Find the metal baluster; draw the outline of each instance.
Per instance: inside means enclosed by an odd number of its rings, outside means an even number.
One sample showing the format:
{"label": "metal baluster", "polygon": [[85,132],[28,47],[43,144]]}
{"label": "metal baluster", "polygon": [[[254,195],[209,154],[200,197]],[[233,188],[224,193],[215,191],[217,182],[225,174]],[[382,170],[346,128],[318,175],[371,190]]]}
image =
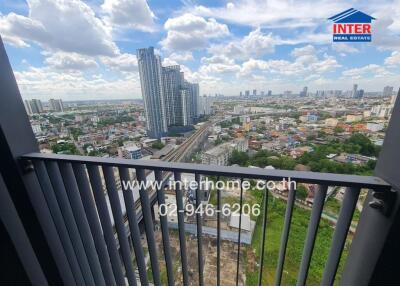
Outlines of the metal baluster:
{"label": "metal baluster", "polygon": [[240,258],[241,240],[241,231],[242,217],[242,213],[243,195],[243,178],[241,179],[240,194],[240,204],[239,221],[239,225],[238,242],[238,246],[237,259],[237,263],[236,282],[236,286],[238,286],[239,280],[239,274]]}
{"label": "metal baluster", "polygon": [[324,273],[321,285],[324,286],[333,285],[335,277],[340,260],[341,255],[343,250],[347,235],[348,230],[350,226],[360,191],[360,188],[354,188],[348,187],[346,189],[340,210],[333,237],[333,240]]}
{"label": "metal baluster", "polygon": [[77,226],[80,233],[84,248],[86,253],[90,268],[92,272],[94,280],[96,285],[103,285],[105,286],[105,282],[104,278],[97,253],[84,209],[81,198],[79,194],[78,187],[72,167],[70,163],[65,163],[59,162],[60,173],[61,173],[66,191]]}
{"label": "metal baluster", "polygon": [[317,234],[319,223],[321,216],[327,192],[327,185],[319,185],[315,193],[312,210],[305,243],[299,273],[296,286],[301,286],[305,285],[307,277],[311,259],[314,246]]}
{"label": "metal baluster", "polygon": [[[160,219],[162,235],[163,243],[163,247],[165,259],[169,286],[175,286],[174,277],[174,273],[172,260],[171,255],[169,236],[168,221],[166,215],[160,215]],[[165,200],[164,190],[161,188],[157,190],[157,196],[159,208],[166,205]],[[162,172],[157,170],[155,173],[155,178],[156,182],[163,182]]]}
{"label": "metal baluster", "polygon": [[158,259],[155,238],[154,233],[154,229],[151,211],[151,207],[149,197],[146,188],[144,187],[146,184],[146,177],[144,169],[136,169],[136,175],[139,183],[143,184],[141,188],[139,188],[140,197],[146,234],[147,242],[149,250],[153,276],[154,282],[156,286],[161,286],[160,273],[158,263]]}
{"label": "metal baluster", "polygon": [[285,218],[283,231],[281,239],[281,243],[279,253],[278,264],[275,277],[275,286],[279,286],[281,283],[283,269],[285,257],[290,229],[293,210],[295,199],[295,192],[296,192],[292,185],[290,185],[289,188],[287,205],[285,214]]}
{"label": "metal baluster", "polygon": [[[68,278],[68,284],[73,285],[83,285],[84,283],[83,275],[80,268],[77,257],[75,252],[62,214],[60,209],[46,169],[45,162],[34,160],[33,162],[36,174],[38,178],[44,196],[43,200],[46,200],[47,205],[50,212],[49,216],[51,216],[54,221],[55,228],[58,234],[60,243],[60,247],[64,249],[64,251],[56,251],[61,256],[64,263],[63,269],[65,272],[65,278]],[[64,253],[66,257],[62,257]],[[35,197],[38,199],[39,195]]]}
{"label": "metal baluster", "polygon": [[260,286],[262,285],[263,269],[264,263],[265,245],[266,235],[267,215],[268,199],[268,195],[269,191],[266,187],[264,191],[263,202],[263,209],[264,213],[263,216],[262,233],[262,237],[260,255],[260,260],[259,264],[260,264],[258,281],[258,285]]}
{"label": "metal baluster", "polygon": [[[220,286],[220,253],[221,235],[221,196],[220,189],[218,188],[216,189],[217,193],[217,286]],[[220,179],[220,178],[219,176],[217,179],[217,183]]]}
{"label": "metal baluster", "polygon": [[145,261],[143,248],[141,242],[140,231],[137,218],[136,212],[136,208],[132,191],[129,187],[125,188],[123,182],[130,182],[129,169],[120,167],[119,170],[121,184],[127,213],[132,241],[135,252],[136,259],[138,267],[140,279],[142,285],[147,285],[149,284],[147,276],[146,265]]}
{"label": "metal baluster", "polygon": [[[180,244],[181,262],[182,266],[183,284],[184,286],[188,286],[189,284],[188,273],[188,266],[186,250],[186,241],[185,230],[184,213],[184,209],[182,196],[182,192],[180,184],[176,184],[176,198],[178,217],[179,238]],[[178,171],[174,173],[174,178],[175,182],[181,182],[181,175]]]}
{"label": "metal baluster", "polygon": [[103,231],[109,254],[114,275],[118,286],[126,286],[124,275],[122,269],[122,263],[120,259],[114,234],[109,212],[105,198],[105,195],[98,166],[96,165],[87,165],[88,172],[97,208]]}
{"label": "metal baluster", "polygon": [[[204,285],[203,272],[203,266],[204,268],[203,261],[202,240],[202,214],[198,212],[196,212],[197,233],[198,251],[198,263],[199,281],[199,285],[202,286]],[[200,206],[202,202],[201,199],[200,176],[200,174],[196,173],[195,176],[195,181],[197,182],[196,197],[196,210]]]}
{"label": "metal baluster", "polygon": [[135,286],[137,285],[136,279],[135,272],[133,268],[133,260],[131,255],[125,226],[117,188],[116,187],[113,167],[107,166],[102,166],[104,176],[109,199],[114,220],[115,227],[117,231],[120,248],[120,250],[125,267],[126,272],[126,276],[130,285]]}
{"label": "metal baluster", "polygon": [[72,165],[77,182],[82,201],[86,214],[90,229],[91,230],[95,245],[98,255],[105,280],[107,285],[116,285],[116,283],[112,269],[109,255],[107,249],[100,223],[95,204],[93,195],[89,183],[86,171],[84,165],[77,163],[73,163]]}
{"label": "metal baluster", "polygon": [[80,265],[83,277],[86,285],[95,285],[94,279],[90,268],[87,256],[85,250],[76,221],[74,217],[73,213],[66,191],[62,177],[60,171],[58,164],[54,161],[47,161],[46,164],[50,180],[57,198],[58,203],[65,221],[69,235],[73,245],[73,247],[77,257],[78,263]]}

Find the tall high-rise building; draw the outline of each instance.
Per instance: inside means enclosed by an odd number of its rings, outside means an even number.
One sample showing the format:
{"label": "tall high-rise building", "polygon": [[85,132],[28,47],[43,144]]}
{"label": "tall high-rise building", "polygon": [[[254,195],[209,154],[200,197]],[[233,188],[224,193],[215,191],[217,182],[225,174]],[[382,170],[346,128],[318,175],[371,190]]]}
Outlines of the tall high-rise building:
{"label": "tall high-rise building", "polygon": [[161,58],[154,54],[154,48],[152,47],[139,49],[137,51],[137,55],[142,96],[144,101],[145,113],[147,125],[148,135],[154,138],[159,138],[168,132],[167,122],[167,118],[165,106],[165,99],[163,90]]}
{"label": "tall high-rise building", "polygon": [[191,99],[190,116],[192,117],[192,121],[193,120],[197,119],[198,115],[198,110],[199,92],[199,84],[197,83],[189,83],[189,87]]}
{"label": "tall high-rise building", "polygon": [[210,115],[212,112],[212,108],[211,108],[213,101],[213,97],[204,95],[200,97],[199,98],[198,109],[198,113],[200,116],[203,115]]}
{"label": "tall high-rise building", "polygon": [[357,91],[355,98],[360,99],[362,99],[364,96],[364,91],[365,90],[361,89]]}
{"label": "tall high-rise building", "polygon": [[245,92],[245,97],[249,97],[250,96],[250,92],[251,91],[247,90]]}
{"label": "tall high-rise building", "polygon": [[181,66],[177,65],[172,66],[162,67],[162,75],[163,89],[165,101],[166,114],[167,120],[167,125],[170,126],[182,125],[183,121],[183,116],[181,110],[182,110],[181,89],[183,82],[183,76],[180,71],[180,67]]}
{"label": "tall high-rise building", "polygon": [[41,101],[37,99],[33,99],[31,100],[25,100],[24,103],[25,109],[28,115],[30,115],[39,113],[43,112],[43,106]]}
{"label": "tall high-rise building", "polygon": [[270,90],[268,90],[268,92],[267,96],[272,96],[272,91]]}
{"label": "tall high-rise building", "polygon": [[147,124],[148,134],[150,137],[159,138],[167,133],[169,127],[176,126],[185,126],[194,124],[198,115],[199,85],[189,82],[184,79],[184,74],[180,69],[180,65],[162,67],[160,57],[154,54],[154,49],[151,47],[146,49],[139,49],[137,53],[142,92],[144,101]]}
{"label": "tall high-rise building", "polygon": [[301,91],[299,95],[302,97],[306,97],[308,92],[308,88],[309,87],[305,86],[302,91]]}
{"label": "tall high-rise building", "polygon": [[383,90],[383,94],[382,95],[386,97],[388,96],[392,96],[393,92],[393,86],[385,86]]}
{"label": "tall high-rise building", "polygon": [[253,91],[253,96],[257,96],[257,90],[255,88]]}
{"label": "tall high-rise building", "polygon": [[358,85],[356,84],[353,85],[352,96],[353,98],[357,97],[357,95]]}
{"label": "tall high-rise building", "polygon": [[32,108],[31,110],[31,106],[29,100],[24,100],[24,105],[26,112],[28,115],[32,115],[33,113]]}
{"label": "tall high-rise building", "polygon": [[51,110],[59,112],[63,112],[64,110],[63,103],[61,99],[50,99],[49,102]]}

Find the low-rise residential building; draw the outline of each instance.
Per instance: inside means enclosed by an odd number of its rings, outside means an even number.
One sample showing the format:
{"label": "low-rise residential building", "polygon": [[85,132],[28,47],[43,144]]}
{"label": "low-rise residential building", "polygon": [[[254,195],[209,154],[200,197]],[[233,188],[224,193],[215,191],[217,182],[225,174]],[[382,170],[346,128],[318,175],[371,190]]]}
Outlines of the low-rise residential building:
{"label": "low-rise residential building", "polygon": [[368,122],[366,127],[369,131],[376,132],[380,131],[384,129],[384,124],[382,123]]}
{"label": "low-rise residential building", "polygon": [[363,115],[359,114],[350,114],[346,116],[346,122],[350,123],[355,122],[361,121],[363,119]]}
{"label": "low-rise residential building", "polygon": [[328,127],[336,127],[338,124],[338,119],[334,118],[327,118],[325,121],[325,126]]}
{"label": "low-rise residential building", "polygon": [[228,165],[230,155],[232,154],[233,149],[231,145],[231,143],[224,143],[222,144],[217,146],[209,150],[208,150],[202,154],[202,162],[203,164],[216,165],[224,166]]}

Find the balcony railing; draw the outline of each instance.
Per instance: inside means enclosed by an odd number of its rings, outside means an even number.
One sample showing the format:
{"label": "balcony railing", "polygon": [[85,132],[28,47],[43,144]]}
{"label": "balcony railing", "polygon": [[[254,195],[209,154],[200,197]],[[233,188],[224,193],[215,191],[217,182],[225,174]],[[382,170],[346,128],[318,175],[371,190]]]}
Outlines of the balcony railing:
{"label": "balcony railing", "polygon": [[[321,285],[332,285],[334,280],[361,188],[373,190],[378,198],[384,197],[391,187],[382,179],[375,177],[348,175],[235,167],[227,167],[146,160],[132,160],[34,153],[30,153],[20,157],[27,172],[34,170],[41,187],[41,192],[33,194],[42,198],[48,207],[65,253],[65,257],[59,256],[56,261],[68,275],[64,275],[66,285],[127,285],[149,285],[146,261],[138,223],[143,219],[154,285],[161,285],[160,270],[154,228],[152,207],[156,201],[160,205],[165,204],[164,188],[152,190],[143,187],[139,189],[140,198],[136,202],[130,189],[122,190],[125,206],[122,206],[118,193],[121,182],[133,179],[131,174],[135,174],[137,182],[145,182],[149,175],[153,171],[155,180],[165,182],[170,173],[178,182],[183,174],[192,173],[199,184],[201,176],[227,177],[231,178],[278,181],[289,178],[299,183],[317,184],[297,281],[297,285],[305,285],[327,191],[329,186],[342,186],[346,188],[335,228],[328,258],[325,267]],[[169,285],[177,285],[179,280],[184,285],[204,285],[204,264],[202,220],[202,214],[196,213],[196,228],[198,263],[198,281],[190,281],[188,265],[183,202],[184,191],[178,187],[175,190],[176,195],[181,267],[181,277],[176,277],[171,252],[168,222],[166,216],[160,216],[163,250]],[[288,196],[275,277],[275,285],[280,285],[282,276],[296,195],[296,190],[290,187]],[[217,229],[216,233],[217,267],[216,285],[222,285],[221,279],[221,190],[217,190]],[[264,191],[263,200],[261,254],[263,254],[266,246],[268,191]],[[241,249],[241,230],[242,216],[239,216],[236,259],[236,285],[240,285],[239,272]],[[262,285],[263,275],[264,256],[260,255],[259,266],[258,285]],[[133,245],[138,274],[132,261],[132,255],[129,245],[130,238]],[[242,213],[243,187],[240,191],[240,213]],[[112,213],[112,221],[107,203],[109,199]],[[196,198],[200,198],[200,188],[196,189]],[[129,227],[130,236],[127,235],[126,220]],[[202,202],[196,199],[196,208]],[[117,241],[114,232],[114,226],[117,233]],[[376,207],[378,203],[374,202],[371,206]]]}

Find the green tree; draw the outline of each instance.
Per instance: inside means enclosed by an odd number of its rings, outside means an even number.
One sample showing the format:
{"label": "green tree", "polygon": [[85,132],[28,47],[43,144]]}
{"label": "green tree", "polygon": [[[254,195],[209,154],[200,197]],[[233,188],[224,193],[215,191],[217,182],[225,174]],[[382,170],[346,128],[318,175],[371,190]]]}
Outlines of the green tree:
{"label": "green tree", "polygon": [[235,150],[232,153],[229,161],[231,165],[236,164],[240,165],[241,166],[247,166],[249,161],[249,157],[247,153],[245,152],[243,152]]}
{"label": "green tree", "polygon": [[154,149],[158,149],[158,150],[162,149],[165,145],[160,141],[159,140],[157,141],[152,144],[152,148]]}

